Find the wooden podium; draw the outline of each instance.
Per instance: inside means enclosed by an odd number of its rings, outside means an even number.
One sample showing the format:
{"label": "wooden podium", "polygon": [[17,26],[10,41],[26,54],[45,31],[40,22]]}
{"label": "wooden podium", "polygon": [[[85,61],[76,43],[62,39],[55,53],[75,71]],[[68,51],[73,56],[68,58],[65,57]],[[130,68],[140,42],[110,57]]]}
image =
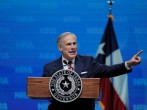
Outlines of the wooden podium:
{"label": "wooden podium", "polygon": [[[28,77],[27,80],[27,96],[31,98],[44,99],[48,99],[52,97],[49,90],[49,85],[50,77]],[[83,87],[82,92],[79,98],[99,98],[99,92],[100,78],[81,78]]]}

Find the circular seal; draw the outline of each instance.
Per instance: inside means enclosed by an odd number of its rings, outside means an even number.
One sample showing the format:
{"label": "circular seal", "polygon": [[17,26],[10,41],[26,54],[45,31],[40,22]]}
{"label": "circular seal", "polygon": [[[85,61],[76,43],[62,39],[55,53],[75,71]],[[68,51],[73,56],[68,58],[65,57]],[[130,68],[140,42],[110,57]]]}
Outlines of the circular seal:
{"label": "circular seal", "polygon": [[49,85],[50,92],[53,97],[58,101],[65,103],[71,102],[78,98],[81,93],[82,89],[82,82],[80,76],[74,71],[72,71],[67,69],[63,69],[61,70],[60,70],[53,74],[53,75],[50,80]]}

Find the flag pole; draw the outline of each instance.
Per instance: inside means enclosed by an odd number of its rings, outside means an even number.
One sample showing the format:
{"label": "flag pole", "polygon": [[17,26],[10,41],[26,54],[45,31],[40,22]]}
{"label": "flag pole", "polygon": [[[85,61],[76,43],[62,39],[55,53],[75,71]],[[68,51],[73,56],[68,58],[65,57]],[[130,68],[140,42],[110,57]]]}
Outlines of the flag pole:
{"label": "flag pole", "polygon": [[110,0],[108,1],[107,2],[109,6],[109,13],[108,18],[112,19],[113,21],[112,9],[112,7],[114,3],[114,1]]}
{"label": "flag pole", "polygon": [[[108,18],[112,20],[113,22],[114,18],[112,14],[112,6],[114,3],[114,1],[110,0],[108,1],[107,2],[107,3],[109,7],[109,11]],[[100,101],[98,101],[99,104],[102,109],[103,110],[105,110],[105,105]]]}

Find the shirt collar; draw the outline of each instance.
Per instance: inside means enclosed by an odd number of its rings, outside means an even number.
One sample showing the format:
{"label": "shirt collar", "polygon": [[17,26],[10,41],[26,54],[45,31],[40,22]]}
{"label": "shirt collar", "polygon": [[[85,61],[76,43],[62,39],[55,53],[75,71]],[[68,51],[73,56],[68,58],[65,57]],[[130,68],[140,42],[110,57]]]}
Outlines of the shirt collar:
{"label": "shirt collar", "polygon": [[[65,59],[68,63],[68,60],[67,59],[63,57],[63,54],[62,56],[62,64],[65,65],[63,62]],[[76,58],[72,59],[72,64],[75,64],[75,59]]]}

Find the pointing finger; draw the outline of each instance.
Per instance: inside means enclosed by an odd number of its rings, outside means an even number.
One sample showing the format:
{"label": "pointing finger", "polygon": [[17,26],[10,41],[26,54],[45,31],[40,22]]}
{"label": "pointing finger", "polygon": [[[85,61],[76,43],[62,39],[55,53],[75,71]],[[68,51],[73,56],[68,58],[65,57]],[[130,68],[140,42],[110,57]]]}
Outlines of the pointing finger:
{"label": "pointing finger", "polygon": [[143,51],[144,50],[140,50],[135,56],[139,56]]}

